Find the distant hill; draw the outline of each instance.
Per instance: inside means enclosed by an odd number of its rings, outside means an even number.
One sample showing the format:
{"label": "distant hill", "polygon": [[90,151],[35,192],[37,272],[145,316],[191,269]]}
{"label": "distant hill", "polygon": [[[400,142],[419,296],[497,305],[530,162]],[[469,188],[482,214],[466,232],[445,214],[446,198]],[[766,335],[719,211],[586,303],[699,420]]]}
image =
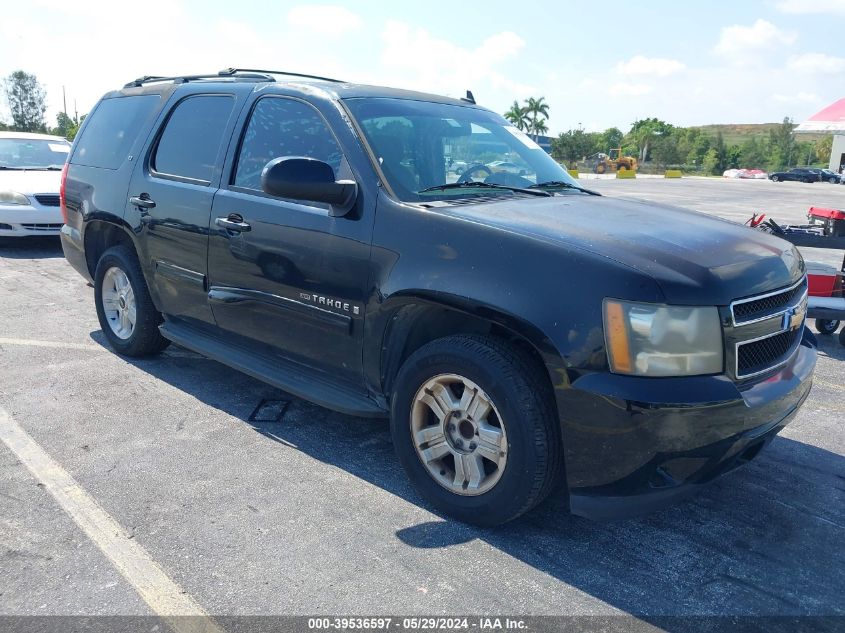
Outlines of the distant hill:
{"label": "distant hill", "polygon": [[[763,123],[761,124],[716,124],[699,126],[695,126],[707,135],[714,137],[721,131],[726,144],[729,145],[739,145],[755,136],[760,140],[768,138],[770,131],[780,125],[780,123]],[[812,142],[826,136],[823,134],[801,134],[800,139],[804,141]]]}

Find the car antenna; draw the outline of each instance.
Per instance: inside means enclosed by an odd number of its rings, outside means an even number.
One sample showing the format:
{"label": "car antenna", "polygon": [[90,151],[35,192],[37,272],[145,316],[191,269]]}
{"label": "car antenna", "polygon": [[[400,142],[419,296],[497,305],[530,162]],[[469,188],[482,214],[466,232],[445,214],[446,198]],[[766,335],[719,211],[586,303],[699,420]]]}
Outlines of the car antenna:
{"label": "car antenna", "polygon": [[472,104],[476,104],[476,102],[472,92],[468,89],[466,92],[466,97],[461,98],[462,101],[464,101],[468,102]]}

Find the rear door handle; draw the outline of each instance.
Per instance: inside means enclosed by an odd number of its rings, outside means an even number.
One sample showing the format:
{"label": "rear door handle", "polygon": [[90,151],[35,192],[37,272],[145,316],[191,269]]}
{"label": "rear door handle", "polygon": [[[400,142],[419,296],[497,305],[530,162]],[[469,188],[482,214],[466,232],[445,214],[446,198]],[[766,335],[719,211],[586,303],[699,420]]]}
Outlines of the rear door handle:
{"label": "rear door handle", "polygon": [[237,232],[247,232],[251,230],[251,224],[244,222],[243,217],[239,214],[234,213],[224,218],[220,217],[216,218],[215,224],[230,231]]}
{"label": "rear door handle", "polygon": [[145,209],[154,208],[157,204],[145,193],[143,193],[138,196],[133,196],[129,198],[129,203],[141,209]]}

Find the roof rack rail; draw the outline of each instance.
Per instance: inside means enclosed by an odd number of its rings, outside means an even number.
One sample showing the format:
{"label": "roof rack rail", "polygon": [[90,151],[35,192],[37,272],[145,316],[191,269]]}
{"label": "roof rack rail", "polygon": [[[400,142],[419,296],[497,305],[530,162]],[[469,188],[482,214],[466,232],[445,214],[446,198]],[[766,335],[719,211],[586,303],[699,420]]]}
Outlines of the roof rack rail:
{"label": "roof rack rail", "polygon": [[230,68],[219,71],[218,76],[236,76],[236,73],[257,73],[271,75],[280,75],[326,81],[336,83],[345,83],[344,80],[308,74],[297,73],[293,72],[258,69]]}
{"label": "roof rack rail", "polygon": [[205,74],[174,76],[144,76],[134,80],[124,85],[124,88],[140,87],[146,84],[171,81],[175,83],[185,83],[196,80],[230,78],[266,81],[272,82],[276,79],[270,74],[259,72],[241,71],[237,69],[229,69],[235,72],[224,72],[212,74]]}

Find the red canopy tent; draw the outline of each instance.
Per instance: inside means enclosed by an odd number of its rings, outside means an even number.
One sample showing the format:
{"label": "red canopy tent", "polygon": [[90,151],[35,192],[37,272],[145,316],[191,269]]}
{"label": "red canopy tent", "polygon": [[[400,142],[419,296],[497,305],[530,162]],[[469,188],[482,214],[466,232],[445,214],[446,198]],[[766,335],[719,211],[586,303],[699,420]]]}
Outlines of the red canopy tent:
{"label": "red canopy tent", "polygon": [[799,125],[795,132],[817,133],[824,132],[836,134],[845,134],[845,97],[826,107]]}
{"label": "red canopy tent", "polygon": [[832,170],[842,173],[845,168],[845,97],[833,103],[812,116],[797,127],[795,131],[799,133],[830,133],[834,135],[829,167]]}

